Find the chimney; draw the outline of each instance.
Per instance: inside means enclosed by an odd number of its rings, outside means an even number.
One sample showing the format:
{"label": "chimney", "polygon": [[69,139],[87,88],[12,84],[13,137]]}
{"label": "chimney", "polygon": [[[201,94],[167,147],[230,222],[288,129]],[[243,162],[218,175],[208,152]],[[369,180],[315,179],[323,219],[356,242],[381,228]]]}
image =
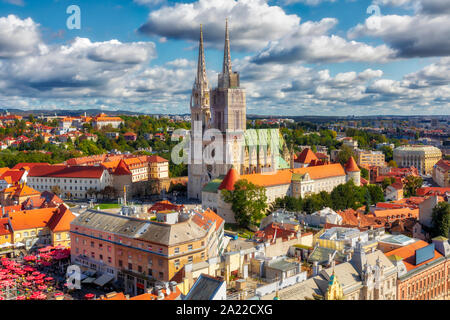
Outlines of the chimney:
{"label": "chimney", "polygon": [[172,292],[176,292],[177,284],[175,281],[171,281],[173,282],[170,282],[170,291]]}

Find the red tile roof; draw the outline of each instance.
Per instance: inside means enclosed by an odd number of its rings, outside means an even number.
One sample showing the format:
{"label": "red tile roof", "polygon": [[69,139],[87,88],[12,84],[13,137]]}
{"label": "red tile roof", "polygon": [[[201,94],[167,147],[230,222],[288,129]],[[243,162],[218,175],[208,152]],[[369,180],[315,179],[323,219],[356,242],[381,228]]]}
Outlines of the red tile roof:
{"label": "red tile roof", "polygon": [[215,221],[216,222],[215,229],[218,230],[224,222],[224,219],[219,216],[215,212],[208,208],[204,212],[198,211],[193,217],[193,222],[195,223],[206,230],[208,230],[210,225]]}
{"label": "red tile roof", "polygon": [[318,158],[314,153],[313,151],[308,148],[305,148],[297,157],[295,160],[295,162],[297,162],[301,163],[308,164],[313,160],[318,160]]}
{"label": "red tile roof", "polygon": [[359,172],[360,170],[355,161],[353,157],[351,156],[345,165],[345,171],[348,172]]}
{"label": "red tile roof", "polygon": [[156,163],[155,162],[159,163],[168,162],[168,160],[159,156],[155,155],[151,155],[153,156],[148,156],[148,161],[152,163]]}
{"label": "red tile roof", "polygon": [[157,212],[165,211],[169,210],[173,211],[179,211],[183,209],[184,207],[184,205],[178,205],[174,204],[167,200],[163,200],[156,203],[151,207],[148,210],[148,212],[156,211]]}
{"label": "red tile roof", "polygon": [[416,268],[442,257],[442,256],[439,252],[435,250],[434,257],[431,259],[423,262],[415,266],[415,250],[425,247],[430,244],[422,240],[419,240],[413,243],[396,249],[388,252],[386,254],[387,257],[395,255],[403,258],[403,262],[405,265],[408,272]]}
{"label": "red tile roof", "polygon": [[48,163],[18,163],[11,169],[22,169],[26,167],[28,167],[30,169],[36,166],[47,166],[51,165]]}
{"label": "red tile roof", "polygon": [[418,196],[432,195],[436,195],[445,196],[446,193],[450,193],[450,187],[446,188],[440,187],[425,187],[421,188],[418,188],[416,192]]}
{"label": "red tile roof", "polygon": [[239,179],[239,175],[235,168],[233,167],[231,168],[230,168],[227,174],[219,186],[218,189],[219,190],[225,189],[230,191],[234,190],[234,186],[235,184]]}
{"label": "red tile roof", "polygon": [[449,171],[450,169],[450,161],[448,160],[440,159],[442,160],[440,160],[436,163],[436,167],[437,166],[444,170],[445,171]]}
{"label": "red tile roof", "polygon": [[29,177],[48,177],[71,178],[84,178],[99,179],[103,174],[106,169],[101,166],[77,166],[55,165],[49,166],[36,166],[31,169],[29,173]]}
{"label": "red tile roof", "polygon": [[113,174],[116,175],[130,175],[132,174],[128,167],[123,159],[119,161],[119,163],[115,170],[114,170]]}
{"label": "red tile roof", "polygon": [[254,184],[261,186],[272,186],[277,185],[288,184],[292,182],[292,173],[300,174],[304,174],[308,173],[310,177],[314,180],[327,178],[341,176],[345,176],[346,174],[341,164],[337,163],[338,164],[327,164],[319,166],[311,166],[303,168],[299,168],[279,170],[272,174],[266,173],[267,174],[262,173],[241,175],[240,180],[244,179]]}
{"label": "red tile roof", "polygon": [[62,204],[57,208],[46,208],[30,210],[26,210],[15,212],[9,214],[11,224],[14,231],[36,228],[48,227],[54,231],[68,231],[70,228],[70,223],[75,217],[71,211]]}

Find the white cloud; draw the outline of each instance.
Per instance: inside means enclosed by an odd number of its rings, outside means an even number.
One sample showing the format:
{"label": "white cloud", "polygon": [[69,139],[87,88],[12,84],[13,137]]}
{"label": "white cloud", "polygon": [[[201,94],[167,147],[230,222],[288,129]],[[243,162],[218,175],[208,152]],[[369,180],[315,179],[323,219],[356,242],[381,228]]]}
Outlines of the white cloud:
{"label": "white cloud", "polygon": [[314,62],[336,62],[353,61],[376,62],[385,62],[391,59],[394,55],[394,51],[385,45],[381,45],[374,47],[361,42],[349,41],[337,35],[328,35],[329,30],[337,24],[337,20],[332,18],[325,18],[318,22],[306,22],[300,25],[298,29],[288,34],[279,40],[272,43],[254,57],[253,61],[260,64],[269,62],[282,63],[292,63],[297,61]]}
{"label": "white cloud", "polygon": [[225,19],[229,19],[230,36],[233,50],[241,50],[254,51],[264,48],[269,41],[278,39],[299,25],[301,19],[296,15],[288,15],[279,6],[270,6],[266,0],[201,0],[191,3],[180,3],[170,6],[166,6],[150,12],[147,22],[139,28],[140,32],[150,35],[156,35],[168,38],[198,41],[199,33],[199,24],[203,24],[205,42],[217,47],[223,47]]}
{"label": "white cloud", "polygon": [[28,18],[23,20],[14,15],[10,15],[6,17],[0,17],[0,58],[8,58],[24,56],[38,49],[38,46],[41,40],[38,30],[39,25],[34,22],[31,18]]}
{"label": "white cloud", "polygon": [[355,38],[369,36],[381,38],[393,48],[397,51],[397,57],[422,57],[443,56],[450,55],[450,20],[450,16],[446,15],[437,16],[423,15],[408,16],[390,15],[377,17],[374,16],[367,18],[364,24],[359,24],[347,32],[350,38]]}

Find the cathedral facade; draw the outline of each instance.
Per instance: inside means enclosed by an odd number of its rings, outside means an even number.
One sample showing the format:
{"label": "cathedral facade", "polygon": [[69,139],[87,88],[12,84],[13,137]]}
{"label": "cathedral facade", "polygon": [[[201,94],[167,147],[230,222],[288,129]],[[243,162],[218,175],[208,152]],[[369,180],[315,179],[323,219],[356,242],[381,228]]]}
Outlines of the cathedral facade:
{"label": "cathedral facade", "polygon": [[280,168],[289,168],[290,154],[280,134],[278,129],[246,129],[246,99],[245,90],[240,87],[239,73],[232,70],[228,24],[227,20],[225,28],[225,36],[224,55],[222,71],[218,76],[218,84],[216,88],[210,89],[206,71],[202,26],[200,26],[200,36],[197,73],[193,87],[190,104],[191,116],[191,125],[188,167],[188,198],[201,200],[203,187],[214,178],[225,176],[231,167],[235,168],[239,174],[261,173],[267,171],[274,171]]}

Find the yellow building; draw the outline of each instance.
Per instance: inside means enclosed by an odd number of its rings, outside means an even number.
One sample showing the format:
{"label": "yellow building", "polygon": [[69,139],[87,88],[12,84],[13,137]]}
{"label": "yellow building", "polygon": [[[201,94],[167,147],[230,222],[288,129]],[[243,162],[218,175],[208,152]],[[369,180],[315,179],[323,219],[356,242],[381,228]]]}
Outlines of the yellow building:
{"label": "yellow building", "polygon": [[357,157],[357,164],[360,166],[366,167],[371,166],[384,166],[385,164],[385,155],[380,151],[374,151],[357,149],[356,151]]}
{"label": "yellow building", "polygon": [[66,247],[70,247],[70,222],[76,217],[63,203],[58,208],[48,208],[18,211],[9,213],[9,220],[12,230],[12,239],[15,244],[22,243],[27,251],[28,250],[51,245],[61,245]]}
{"label": "yellow building", "polygon": [[442,152],[437,148],[433,146],[421,145],[410,145],[406,146],[402,146],[397,148],[393,150],[393,156],[394,160],[400,168],[405,168],[413,166],[418,169],[420,173],[425,174],[432,174],[433,168],[436,163],[442,158]]}

